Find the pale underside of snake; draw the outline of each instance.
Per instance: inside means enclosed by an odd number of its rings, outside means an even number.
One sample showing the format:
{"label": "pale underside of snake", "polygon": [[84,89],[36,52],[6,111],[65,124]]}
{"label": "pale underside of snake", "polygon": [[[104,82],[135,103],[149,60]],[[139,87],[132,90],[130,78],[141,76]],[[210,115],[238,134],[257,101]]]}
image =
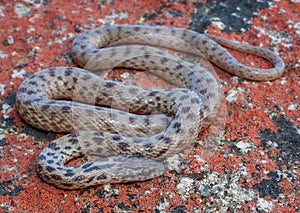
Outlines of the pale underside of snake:
{"label": "pale underside of snake", "polygon": [[[203,127],[207,126],[218,110],[221,96],[217,80],[210,72],[201,67],[178,58],[155,47],[161,47],[201,55],[219,67],[235,75],[252,80],[264,81],[277,79],[283,74],[284,64],[281,58],[270,50],[252,46],[239,44],[211,35],[200,34],[191,30],[175,28],[125,25],[118,25],[90,30],[80,35],[74,40],[72,48],[72,55],[76,63],[85,69],[66,67],[57,67],[39,71],[24,81],[17,92],[17,106],[20,114],[26,122],[40,129],[58,132],[73,132],[58,139],[48,145],[39,155],[37,165],[37,172],[44,181],[60,188],[69,189],[83,188],[97,184],[130,182],[147,180],[161,175],[168,170],[163,160],[183,151],[192,145]],[[115,67],[121,67],[148,70],[174,84],[180,88],[172,89],[146,89],[118,82],[105,80],[90,72]],[[264,58],[271,62],[274,67],[269,69],[264,69],[249,67],[240,63],[221,45]],[[97,159],[78,166],[65,166],[67,162],[83,155],[97,156]]]}

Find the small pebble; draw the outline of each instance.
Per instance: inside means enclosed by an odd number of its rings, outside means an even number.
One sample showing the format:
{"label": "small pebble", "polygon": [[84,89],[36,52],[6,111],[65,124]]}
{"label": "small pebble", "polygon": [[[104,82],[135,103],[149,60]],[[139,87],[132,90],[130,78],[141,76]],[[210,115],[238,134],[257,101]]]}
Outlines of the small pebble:
{"label": "small pebble", "polygon": [[3,45],[6,46],[14,44],[14,38],[12,36],[8,36],[3,42]]}

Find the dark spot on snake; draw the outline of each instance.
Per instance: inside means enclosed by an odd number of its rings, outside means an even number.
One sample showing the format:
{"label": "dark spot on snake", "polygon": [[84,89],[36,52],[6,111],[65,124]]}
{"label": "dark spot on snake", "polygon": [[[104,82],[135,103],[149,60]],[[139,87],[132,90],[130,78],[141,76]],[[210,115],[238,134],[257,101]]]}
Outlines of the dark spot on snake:
{"label": "dark spot on snake", "polygon": [[192,98],[191,101],[191,103],[195,103],[199,104],[200,103],[200,99],[198,98]]}
{"label": "dark spot on snake", "polygon": [[117,83],[108,81],[109,82],[106,82],[104,86],[108,88],[111,88],[117,85]]}
{"label": "dark spot on snake", "polygon": [[156,99],[156,101],[160,101],[162,99],[158,96],[154,99]]}
{"label": "dark spot on snake", "polygon": [[63,80],[62,76],[58,76],[57,79],[61,81],[62,80]]}
{"label": "dark spot on snake", "polygon": [[94,32],[98,34],[100,34],[101,30],[99,28],[94,31]]}
{"label": "dark spot on snake", "polygon": [[97,131],[93,133],[95,134],[93,135],[98,136],[103,136],[103,132]]}
{"label": "dark spot on snake", "polygon": [[144,150],[148,152],[151,152],[153,148],[153,144],[149,143],[144,145]]}
{"label": "dark spot on snake", "polygon": [[193,70],[194,68],[195,70],[195,66],[196,65],[192,64],[189,66],[188,67]]}
{"label": "dark spot on snake", "polygon": [[99,176],[98,175],[97,180],[107,179],[107,176],[104,174],[103,174]]}
{"label": "dark spot on snake", "polygon": [[55,151],[60,149],[61,148],[57,147],[56,143],[52,143],[48,145],[47,148],[54,150],[55,150]]}
{"label": "dark spot on snake", "polygon": [[47,156],[55,156],[55,153],[47,152]]}
{"label": "dark spot on snake", "polygon": [[84,49],[88,46],[86,45],[81,45],[80,48],[82,49]]}
{"label": "dark spot on snake", "polygon": [[69,139],[68,138],[68,142],[72,144],[73,145],[78,143],[78,140],[73,138]]}
{"label": "dark spot on snake", "polygon": [[38,160],[46,160],[46,156],[42,155],[39,155]]}
{"label": "dark spot on snake", "polygon": [[136,119],[133,117],[129,117],[129,121],[131,125],[132,124],[134,123]]}
{"label": "dark spot on snake", "polygon": [[171,126],[174,128],[180,128],[181,126],[182,125],[178,122],[176,122]]}
{"label": "dark spot on snake", "polygon": [[46,169],[48,172],[51,172],[55,170],[55,168],[50,166],[47,166]]}
{"label": "dark spot on snake", "polygon": [[72,138],[77,137],[81,134],[78,132],[72,132],[66,136],[69,138]]}
{"label": "dark spot on snake", "polygon": [[[87,114],[87,116],[92,117],[94,116],[94,111],[90,109],[86,109],[85,111]],[[90,97],[92,97],[91,95]]]}
{"label": "dark spot on snake", "polygon": [[96,176],[91,176],[87,181],[86,179],[85,183],[90,183],[95,177]]}
{"label": "dark spot on snake", "polygon": [[53,174],[52,176],[51,174],[51,179],[58,180],[62,180],[62,179],[59,175]]}
{"label": "dark spot on snake", "polygon": [[158,93],[160,92],[156,91],[153,91],[151,92],[150,92],[148,96],[154,96]]}
{"label": "dark spot on snake", "polygon": [[119,135],[115,135],[111,138],[116,141],[119,141],[123,138]]}
{"label": "dark spot on snake", "polygon": [[84,145],[86,149],[87,148],[91,146],[91,143],[88,141],[84,141]]}
{"label": "dark spot on snake", "polygon": [[157,140],[161,140],[165,137],[161,134],[157,137],[156,138]]}
{"label": "dark spot on snake", "polygon": [[84,170],[83,172],[86,173],[93,171],[96,171],[94,170],[98,171],[102,169],[108,168],[113,165],[110,164],[106,164],[102,166],[94,166],[90,168]]}
{"label": "dark spot on snake", "polygon": [[164,57],[162,58],[161,59],[161,63],[163,64],[169,61],[169,59],[165,57]]}
{"label": "dark spot on snake", "polygon": [[93,162],[88,162],[90,163],[86,163],[81,167],[84,169],[85,169],[91,166],[92,164],[93,166]]}
{"label": "dark spot on snake", "polygon": [[179,70],[183,68],[183,65],[182,64],[178,64],[175,68],[177,70]]}
{"label": "dark spot on snake", "polygon": [[37,85],[36,81],[29,81],[29,84],[32,85]]}
{"label": "dark spot on snake", "polygon": [[47,160],[48,165],[49,164],[53,164],[54,161],[52,160]]}
{"label": "dark spot on snake", "polygon": [[126,112],[122,111],[118,112],[120,115],[126,115]]}
{"label": "dark spot on snake", "polygon": [[188,105],[187,107],[183,107],[181,111],[183,113],[188,113],[190,111],[190,107]]}
{"label": "dark spot on snake", "polygon": [[74,77],[71,79],[73,79],[73,83],[77,83],[78,81],[78,79]]}
{"label": "dark spot on snake", "polygon": [[207,89],[202,89],[201,91],[200,89],[200,94],[204,95],[205,94],[207,93]]}
{"label": "dark spot on snake", "polygon": [[197,79],[196,82],[197,84],[201,83],[201,79]]}
{"label": "dark spot on snake", "polygon": [[[67,87],[68,86],[68,82],[66,81],[63,83],[64,87]],[[71,88],[66,88],[69,90],[71,90]]]}
{"label": "dark spot on snake", "polygon": [[33,79],[38,75],[34,74],[30,76],[29,75],[28,79]]}
{"label": "dark spot on snake", "polygon": [[20,93],[26,93],[27,92],[27,88],[21,87],[20,87],[18,91]]}
{"label": "dark spot on snake", "polygon": [[205,80],[209,83],[211,83],[215,81],[215,80],[211,78]]}
{"label": "dark spot on snake", "polygon": [[213,98],[217,95],[214,93],[210,93],[207,95],[211,98]]}
{"label": "dark spot on snake", "polygon": [[144,121],[144,122],[148,127],[150,124],[150,119],[149,118],[145,118]]}
{"label": "dark spot on snake", "polygon": [[55,70],[56,69],[49,69],[49,74],[51,77],[55,77],[55,73],[56,75]]}
{"label": "dark spot on snake", "polygon": [[91,139],[97,143],[102,143],[103,142],[103,138],[98,137],[94,137]]}
{"label": "dark spot on snake", "polygon": [[188,99],[190,97],[188,95],[184,95],[180,97],[181,102],[182,101]]}
{"label": "dark spot on snake", "polygon": [[211,48],[212,51],[216,51],[217,47],[215,46]]}
{"label": "dark spot on snake", "polygon": [[183,133],[184,132],[182,128],[178,128],[176,131],[176,133]]}
{"label": "dark spot on snake", "polygon": [[165,138],[163,138],[163,140],[166,144],[170,144],[171,143],[171,139],[167,137]]}
{"label": "dark spot on snake", "polygon": [[64,149],[69,150],[73,149],[72,148],[71,146],[65,146]]}
{"label": "dark spot on snake", "polygon": [[95,106],[97,107],[93,108],[97,111],[103,111],[102,107]]}
{"label": "dark spot on snake", "polygon": [[203,40],[202,43],[203,45],[207,44],[207,40]]}
{"label": "dark spot on snake", "polygon": [[133,87],[129,89],[129,93],[132,94],[137,94],[138,91],[140,91],[136,88]]}
{"label": "dark spot on snake", "polygon": [[74,170],[68,169],[67,169],[65,174],[63,174],[67,177],[71,177],[75,175],[73,171]]}
{"label": "dark spot on snake", "polygon": [[[66,183],[64,182],[59,184],[65,188],[70,188],[74,187],[74,184],[72,183]],[[78,185],[79,187],[81,186],[79,185]]]}
{"label": "dark spot on snake", "polygon": [[82,52],[80,55],[82,57],[84,57],[88,54],[86,52]]}
{"label": "dark spot on snake", "polygon": [[28,95],[36,94],[36,92],[32,90],[28,91],[27,92]]}
{"label": "dark spot on snake", "polygon": [[71,109],[71,107],[69,106],[64,106],[60,109],[64,112],[72,110]]}
{"label": "dark spot on snake", "polygon": [[111,113],[110,115],[111,119],[115,120],[119,119],[117,117],[117,114],[115,113]]}
{"label": "dark spot on snake", "polygon": [[194,39],[198,36],[195,35],[194,34],[191,38],[192,41]]}
{"label": "dark spot on snake", "polygon": [[81,175],[77,176],[73,178],[72,179],[72,180],[77,181],[81,181],[85,179],[85,176],[84,175]]}
{"label": "dark spot on snake", "polygon": [[191,113],[189,113],[189,116],[188,114],[187,119],[195,120],[194,119],[196,118],[195,114]]}
{"label": "dark spot on snake", "polygon": [[189,72],[188,77],[190,77],[194,76],[194,73],[193,72]]}
{"label": "dark spot on snake", "polygon": [[88,73],[87,73],[83,75],[82,80],[84,80],[84,81],[94,78]]}
{"label": "dark spot on snake", "polygon": [[120,31],[124,28],[123,27],[119,25],[120,26],[116,26],[116,28],[119,32]]}
{"label": "dark spot on snake", "polygon": [[70,76],[72,72],[73,68],[71,67],[67,67],[65,71],[65,76]]}
{"label": "dark spot on snake", "polygon": [[134,31],[139,31],[140,29],[140,27],[136,26],[135,28],[134,26]]}
{"label": "dark spot on snake", "polygon": [[129,146],[129,144],[125,142],[120,142],[119,145],[120,148],[124,151],[128,150]]}
{"label": "dark spot on snake", "polygon": [[33,101],[28,99],[23,102],[23,103],[27,105],[32,104]]}
{"label": "dark spot on snake", "polygon": [[[60,151],[60,154],[63,155],[69,156],[71,154],[66,153],[68,152]],[[55,151],[56,151],[56,150],[55,149]]]}

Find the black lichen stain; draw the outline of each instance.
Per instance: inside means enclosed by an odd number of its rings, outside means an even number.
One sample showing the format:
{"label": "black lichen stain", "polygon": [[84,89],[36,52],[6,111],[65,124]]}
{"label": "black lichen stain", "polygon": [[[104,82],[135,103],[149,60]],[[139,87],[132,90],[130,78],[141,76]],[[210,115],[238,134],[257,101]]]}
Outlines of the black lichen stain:
{"label": "black lichen stain", "polygon": [[276,157],[276,162],[279,166],[284,164],[288,168],[293,167],[293,164],[300,161],[300,137],[296,127],[291,121],[281,116],[281,117],[272,119],[274,123],[278,128],[277,132],[273,132],[269,129],[265,130],[260,133],[260,138],[263,146],[267,148],[274,146],[280,150]]}
{"label": "black lichen stain", "polygon": [[258,184],[253,185],[253,189],[257,190],[259,193],[259,197],[263,198],[268,196],[274,199],[276,199],[278,195],[282,193],[281,189],[280,191],[280,186],[277,184],[281,181],[281,177],[278,175],[277,171],[273,171],[268,174],[268,179],[265,179]]}
{"label": "black lichen stain", "polygon": [[225,25],[223,32],[228,33],[234,32],[237,33],[242,33],[242,29],[245,30],[249,29],[252,25],[247,21],[251,19],[250,18],[254,17],[253,13],[265,8],[269,8],[269,3],[274,1],[265,1],[253,0],[249,1],[249,0],[245,1],[235,0],[227,0],[219,1],[207,0],[205,4],[199,2],[193,3],[197,9],[197,11],[194,15],[192,23],[191,28],[198,32],[203,33],[212,22],[215,21],[216,17]]}

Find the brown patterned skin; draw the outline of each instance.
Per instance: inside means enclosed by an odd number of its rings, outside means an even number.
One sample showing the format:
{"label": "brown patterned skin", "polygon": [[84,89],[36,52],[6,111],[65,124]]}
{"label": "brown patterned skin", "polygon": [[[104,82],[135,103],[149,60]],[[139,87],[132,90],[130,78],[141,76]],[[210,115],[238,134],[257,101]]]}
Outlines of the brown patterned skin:
{"label": "brown patterned skin", "polygon": [[[269,50],[251,46],[238,44],[210,35],[199,34],[190,30],[164,27],[151,27],[123,25],[104,27],[85,32],[74,40],[72,50],[73,59],[81,66],[90,71],[120,67],[127,67],[148,70],[180,87],[188,89],[145,89],[117,82],[105,80],[85,70],[67,67],[57,67],[39,71],[24,81],[17,92],[17,107],[24,120],[35,127],[49,131],[62,132],[74,132],[58,139],[47,146],[39,155],[37,166],[37,171],[40,177],[48,183],[64,189],[77,189],[99,184],[129,182],[146,180],[159,176],[168,170],[162,160],[181,152],[191,146],[201,129],[209,123],[218,110],[221,97],[217,81],[210,72],[198,66],[182,60],[156,48],[147,45],[152,45],[202,55],[220,67],[231,73],[253,80],[271,80],[280,77],[284,69],[284,63],[276,54]],[[265,58],[274,64],[274,68],[268,69],[261,69],[249,67],[241,64],[216,42],[228,47],[250,53]],[[97,156],[98,159],[78,166],[64,166],[68,161],[84,155],[91,156]]]}

